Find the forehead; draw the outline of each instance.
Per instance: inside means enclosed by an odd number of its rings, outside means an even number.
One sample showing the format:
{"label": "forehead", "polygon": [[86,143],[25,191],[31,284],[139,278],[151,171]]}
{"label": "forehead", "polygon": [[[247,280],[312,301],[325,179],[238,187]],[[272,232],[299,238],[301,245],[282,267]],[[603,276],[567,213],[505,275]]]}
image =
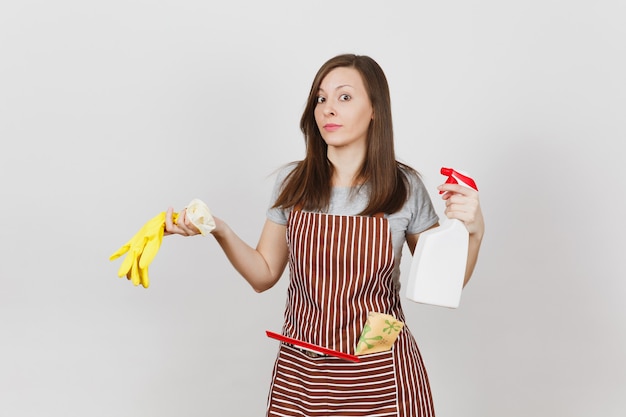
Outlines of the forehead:
{"label": "forehead", "polygon": [[351,67],[339,67],[330,71],[322,80],[320,84],[320,89],[323,90],[328,91],[347,86],[357,89],[364,89],[364,83],[359,71]]}

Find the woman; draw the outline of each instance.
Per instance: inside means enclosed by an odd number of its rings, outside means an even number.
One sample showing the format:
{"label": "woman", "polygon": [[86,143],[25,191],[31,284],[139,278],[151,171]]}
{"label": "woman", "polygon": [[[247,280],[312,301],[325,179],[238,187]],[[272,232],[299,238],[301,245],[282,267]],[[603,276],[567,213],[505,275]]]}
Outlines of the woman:
{"label": "woman", "polygon": [[[306,143],[305,160],[285,166],[279,173],[274,190],[273,201],[256,249],[245,243],[220,218],[215,218],[216,227],[212,233],[237,271],[260,293],[275,285],[289,262],[290,275],[283,335],[352,355],[369,312],[381,312],[405,322],[399,292],[400,258],[404,242],[414,251],[420,233],[438,225],[438,219],[427,192],[416,171],[395,159],[389,89],[384,72],[371,57],[346,54],[331,58],[318,70],[300,124]],[[312,353],[281,343],[275,365],[268,401],[267,416],[433,416],[434,412],[427,376],[415,339],[406,325],[391,350],[361,356],[358,363]],[[470,233],[470,240],[465,282],[469,281],[476,262],[484,230],[484,225],[477,192],[455,184],[442,184],[438,188],[443,194],[447,217],[462,220]],[[174,225],[171,208],[167,210],[165,234],[195,235],[199,232],[188,220],[183,209]]]}

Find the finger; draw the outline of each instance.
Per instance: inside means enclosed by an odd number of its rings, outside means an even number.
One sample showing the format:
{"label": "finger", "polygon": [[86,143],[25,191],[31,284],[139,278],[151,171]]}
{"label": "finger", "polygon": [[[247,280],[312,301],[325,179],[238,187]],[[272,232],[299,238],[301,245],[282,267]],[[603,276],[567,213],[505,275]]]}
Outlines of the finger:
{"label": "finger", "polygon": [[199,234],[201,233],[199,229],[187,215],[186,209],[185,211],[184,223],[186,230],[188,230],[190,236]]}
{"label": "finger", "polygon": [[453,206],[451,205],[461,206],[469,204],[470,200],[468,197],[460,194],[451,194],[446,200],[446,206]]}
{"label": "finger", "polygon": [[133,252],[128,252],[121,265],[118,271],[118,277],[122,277],[128,274],[131,269],[132,265],[134,261],[134,256],[135,256]]}
{"label": "finger", "polygon": [[458,184],[444,183],[437,187],[440,193],[443,193],[442,197],[446,197],[449,198],[449,196],[455,194],[459,194],[468,196],[478,192],[471,188]]}
{"label": "finger", "polygon": [[190,221],[188,217],[187,216],[186,209],[183,209],[179,214],[176,224],[182,230],[184,235],[187,236],[191,236],[195,234],[194,230],[190,227]]}
{"label": "finger", "polygon": [[174,215],[173,211],[173,207],[169,207],[166,212],[165,221],[165,230],[170,233],[174,232],[173,228],[174,224],[173,214]]}
{"label": "finger", "polygon": [[140,258],[139,263],[139,268],[147,268],[150,263],[151,263],[158,252],[162,241],[163,232],[148,239]]}
{"label": "finger", "polygon": [[185,210],[184,222],[185,228],[187,231],[189,236],[192,236],[197,235],[201,233],[199,228],[195,225],[189,216],[187,216],[187,211]]}
{"label": "finger", "polygon": [[[186,231],[181,227],[180,214],[172,211],[170,218],[166,217],[165,221],[164,230],[165,234],[174,234],[187,235]],[[169,209],[172,210],[174,209]]]}
{"label": "finger", "polygon": [[467,224],[473,222],[476,216],[476,210],[474,206],[466,204],[451,204],[445,208],[445,213],[448,218],[452,218],[460,220]]}
{"label": "finger", "polygon": [[139,269],[138,260],[135,256],[130,273],[131,275],[131,279],[132,283],[136,286],[140,284]]}
{"label": "finger", "polygon": [[149,281],[148,272],[148,268],[141,268],[140,266],[139,271],[139,276],[141,284],[144,288],[148,288],[150,283]]}
{"label": "finger", "polygon": [[128,251],[132,248],[138,246],[136,245],[141,245],[140,241],[144,238],[150,229],[154,227],[154,224],[160,221],[160,217],[164,217],[164,213],[159,215],[158,215],[144,224],[140,230],[127,242],[114,253],[110,256],[109,260],[115,260]]}
{"label": "finger", "polygon": [[126,244],[119,248],[116,252],[112,254],[109,258],[110,261],[114,260],[118,258],[129,250],[131,244],[127,243]]}
{"label": "finger", "polygon": [[179,212],[179,213],[176,223],[179,227],[183,228],[184,226],[187,222],[186,209],[184,209]]}
{"label": "finger", "polygon": [[169,207],[166,213],[165,220],[165,225],[164,230],[165,234],[179,234],[185,236],[190,236],[198,234],[199,230],[194,226],[186,215],[186,209],[184,209],[178,213],[173,212],[173,208]]}

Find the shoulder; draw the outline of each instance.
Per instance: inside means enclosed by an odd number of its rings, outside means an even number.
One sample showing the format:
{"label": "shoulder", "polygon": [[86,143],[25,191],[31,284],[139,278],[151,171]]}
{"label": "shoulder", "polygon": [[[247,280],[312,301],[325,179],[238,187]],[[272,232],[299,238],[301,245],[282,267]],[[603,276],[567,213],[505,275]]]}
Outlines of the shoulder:
{"label": "shoulder", "polygon": [[419,233],[427,229],[436,223],[439,219],[434,209],[430,195],[419,173],[415,169],[399,163],[399,168],[404,176],[405,183],[408,189],[407,199],[401,210],[389,216],[390,219],[400,223],[405,232],[411,234]]}
{"label": "shoulder", "polygon": [[405,164],[398,162],[398,169],[402,176],[408,188],[408,198],[414,198],[413,194],[418,193],[425,191],[425,187],[420,175],[418,171],[411,167]]}
{"label": "shoulder", "polygon": [[275,177],[275,181],[277,185],[282,185],[290,174],[294,171],[301,162],[302,161],[294,161],[285,164],[280,167],[274,171]]}
{"label": "shoulder", "polygon": [[290,209],[284,209],[280,207],[273,207],[278,198],[289,176],[294,170],[300,162],[296,160],[296,162],[287,163],[274,171],[275,179],[274,185],[269,206],[266,213],[267,218],[277,224],[286,225]]}

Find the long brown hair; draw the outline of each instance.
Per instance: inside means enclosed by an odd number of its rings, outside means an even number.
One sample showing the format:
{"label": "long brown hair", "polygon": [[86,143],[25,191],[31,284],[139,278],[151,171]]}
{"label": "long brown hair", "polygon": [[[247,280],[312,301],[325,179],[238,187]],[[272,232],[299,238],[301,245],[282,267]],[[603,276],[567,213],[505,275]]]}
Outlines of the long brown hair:
{"label": "long brown hair", "polygon": [[360,215],[372,215],[380,212],[393,213],[401,209],[408,196],[409,184],[406,175],[417,172],[408,166],[397,161],[395,156],[390,95],[386,77],[382,69],[372,58],[362,55],[342,54],[328,60],[318,71],[313,81],[307,102],[300,123],[300,128],[304,136],[306,147],[306,158],[296,163],[295,167],[286,178],[274,206],[288,208],[299,204],[305,209],[314,211],[328,209],[332,186],[331,181],[334,169],[327,157],[327,144],[323,139],[315,121],[314,111],[317,104],[317,96],[321,83],[328,73],[339,67],[347,67],[356,69],[362,77],[368,96],[372,105],[374,117],[368,129],[367,146],[365,158],[357,177],[360,183],[368,186],[369,196],[369,203]]}

